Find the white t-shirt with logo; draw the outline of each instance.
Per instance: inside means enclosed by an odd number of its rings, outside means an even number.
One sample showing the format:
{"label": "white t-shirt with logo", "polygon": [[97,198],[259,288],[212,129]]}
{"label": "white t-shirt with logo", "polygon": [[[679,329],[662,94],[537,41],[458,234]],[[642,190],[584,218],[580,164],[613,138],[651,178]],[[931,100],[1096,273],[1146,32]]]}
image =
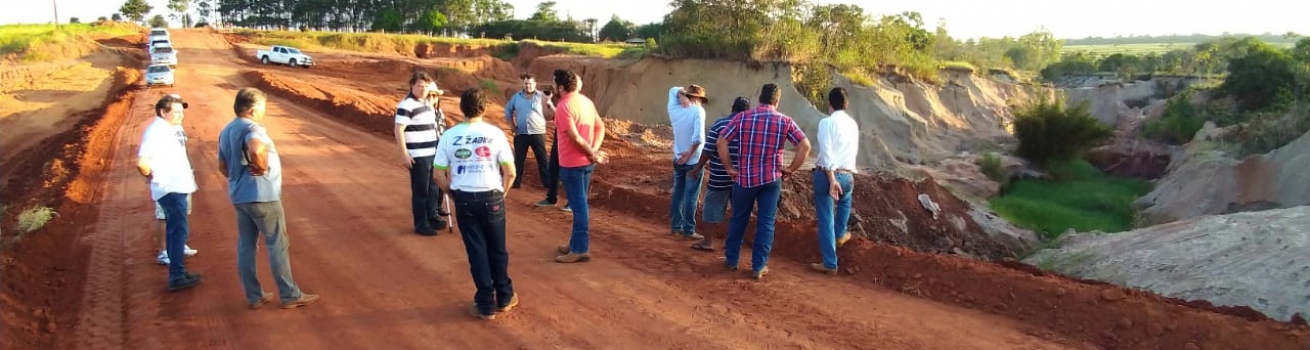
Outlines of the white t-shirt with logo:
{"label": "white t-shirt with logo", "polygon": [[434,168],[450,172],[450,189],[467,192],[481,192],[495,190],[504,191],[500,169],[500,164],[513,164],[513,153],[505,134],[501,129],[485,122],[473,123],[465,122],[447,130],[442,136],[438,144],[434,161]]}
{"label": "white t-shirt with logo", "polygon": [[156,201],[170,193],[180,193],[189,194],[197,190],[193,169],[189,160],[185,146],[187,139],[182,127],[173,125],[157,116],[145,130],[137,156],[146,160],[151,169],[152,176],[150,184],[152,199]]}

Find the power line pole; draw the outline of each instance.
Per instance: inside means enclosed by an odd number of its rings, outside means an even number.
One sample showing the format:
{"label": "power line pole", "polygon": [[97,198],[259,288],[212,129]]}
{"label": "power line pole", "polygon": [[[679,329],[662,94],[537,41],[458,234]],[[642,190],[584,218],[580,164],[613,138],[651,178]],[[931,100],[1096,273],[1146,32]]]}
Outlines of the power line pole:
{"label": "power line pole", "polygon": [[54,21],[55,29],[58,30],[59,28],[59,17],[57,11],[57,0],[52,0],[52,4],[54,9]]}

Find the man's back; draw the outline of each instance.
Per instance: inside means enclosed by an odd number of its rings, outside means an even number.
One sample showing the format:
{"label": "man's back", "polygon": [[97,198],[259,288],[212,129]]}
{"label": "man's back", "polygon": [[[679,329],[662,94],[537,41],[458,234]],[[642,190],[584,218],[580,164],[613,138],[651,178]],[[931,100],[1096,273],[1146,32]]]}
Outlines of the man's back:
{"label": "man's back", "polygon": [[744,187],[753,187],[774,181],[781,177],[784,142],[788,141],[796,145],[805,139],[805,135],[792,119],[778,111],[772,105],[763,105],[755,109],[746,111],[728,123],[720,135],[720,143],[725,138],[730,138],[737,143],[740,151],[738,168],[740,173],[736,181]]}
{"label": "man's back", "polygon": [[[706,186],[711,189],[730,189],[733,184],[733,180],[728,174],[716,150],[718,141],[727,125],[731,120],[733,115],[729,115],[714,122],[709,129],[705,143],[703,156],[708,156],[709,179]],[[729,153],[731,160],[735,163],[739,161],[739,142],[734,141],[729,144]]]}
{"label": "man's back", "polygon": [[594,128],[595,124],[601,122],[592,100],[576,91],[562,97],[557,108],[556,117],[557,129],[557,137],[560,165],[564,167],[580,167],[592,164],[587,157],[587,153],[579,148],[567,134],[569,124],[575,125],[578,133],[589,147],[595,141]]}
{"label": "man's back", "polygon": [[[258,202],[268,202],[280,200],[281,184],[281,169],[280,160],[273,143],[262,126],[248,119],[236,118],[220,132],[218,156],[225,163],[228,177],[230,198],[234,204]],[[267,147],[268,168],[264,175],[258,176],[251,175],[245,146],[251,138],[259,138]]]}

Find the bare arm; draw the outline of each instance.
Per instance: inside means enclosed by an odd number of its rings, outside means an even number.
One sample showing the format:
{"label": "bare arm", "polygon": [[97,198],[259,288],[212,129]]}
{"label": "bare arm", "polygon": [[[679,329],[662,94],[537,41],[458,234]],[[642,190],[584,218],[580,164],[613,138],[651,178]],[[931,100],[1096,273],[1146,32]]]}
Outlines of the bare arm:
{"label": "bare arm", "polygon": [[229,178],[228,169],[226,162],[222,159],[219,159],[218,162],[219,171],[225,178]]}
{"label": "bare arm", "polygon": [[500,166],[502,177],[503,197],[508,198],[513,182],[516,177],[516,169],[513,162],[501,162]]}
{"label": "bare arm", "polygon": [[809,139],[805,138],[798,144],[792,161],[787,170],[788,173],[798,171],[803,165],[811,149],[811,145]]}
{"label": "bare arm", "polygon": [[151,167],[149,163],[149,158],[143,157],[138,159],[137,166],[138,172],[143,176],[148,177],[152,176],[152,171]]}
{"label": "bare arm", "polygon": [[257,176],[265,175],[268,169],[268,150],[267,145],[258,138],[252,138],[247,141],[249,163],[249,167],[252,175]]}
{"label": "bare arm", "polygon": [[450,185],[450,181],[448,172],[448,168],[441,167],[437,167],[433,173],[434,180],[435,180],[439,187],[443,192],[448,194],[451,193]]}
{"label": "bare arm", "polygon": [[604,140],[606,135],[606,128],[604,120],[600,118],[597,118],[595,123],[593,126],[593,135],[595,135],[594,139],[593,152],[600,152]]}
{"label": "bare arm", "polygon": [[404,131],[407,125],[401,124],[395,124],[394,136],[401,153],[401,164],[407,168],[411,168],[414,162],[413,158],[409,156],[406,144],[406,141]]}

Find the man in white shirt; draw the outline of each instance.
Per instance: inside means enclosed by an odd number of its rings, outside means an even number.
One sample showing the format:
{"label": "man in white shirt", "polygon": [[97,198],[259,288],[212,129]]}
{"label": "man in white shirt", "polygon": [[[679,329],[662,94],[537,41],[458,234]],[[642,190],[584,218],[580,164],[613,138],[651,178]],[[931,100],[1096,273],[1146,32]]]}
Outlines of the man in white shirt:
{"label": "man in white shirt", "polygon": [[467,120],[446,131],[438,145],[434,161],[435,179],[439,186],[450,194],[455,206],[456,221],[463,240],[476,290],[474,302],[468,310],[473,316],[486,320],[494,319],[496,314],[510,312],[519,303],[506,268],[509,260],[506,245],[506,206],[505,199],[516,176],[513,153],[505,134],[500,128],[484,122],[483,117],[486,111],[486,95],[479,89],[469,89],[461,95],[460,108]]}
{"label": "man in white shirt", "polygon": [[670,89],[667,109],[673,131],[673,169],[674,177],[671,202],[671,233],[690,240],[698,240],[704,237],[695,232],[696,222],[695,217],[703,172],[695,166],[700,162],[703,144],[706,136],[705,127],[706,113],[703,106],[708,100],[704,88],[697,85],[691,85],[686,88],[674,86]]}
{"label": "man in white shirt", "polygon": [[831,89],[828,98],[831,115],[822,119],[818,126],[818,157],[815,164],[814,175],[814,193],[816,213],[818,224],[818,237],[822,262],[811,264],[811,269],[834,275],[838,270],[836,248],[849,240],[851,236],[847,230],[852,205],[853,175],[857,171],[856,160],[859,144],[859,133],[858,124],[846,111],[848,104],[847,91],[839,87]]}
{"label": "man in white shirt", "polygon": [[411,204],[414,232],[420,235],[433,236],[448,224],[441,218],[448,215],[441,207],[443,197],[432,176],[432,163],[438,141],[445,124],[444,115],[439,107],[439,96],[443,94],[432,77],[425,72],[417,71],[412,74],[410,81],[410,92],[397,106],[394,135],[401,154],[401,165],[409,169],[411,190]]}
{"label": "man in white shirt", "polygon": [[166,95],[154,105],[157,116],[144,132],[138,154],[137,169],[149,181],[152,198],[163,211],[166,230],[166,249],[169,268],[168,275],[168,289],[172,291],[193,287],[201,282],[201,274],[186,272],[184,263],[188,228],[189,195],[197,190],[193,169],[187,155],[186,138],[181,125],[187,105],[178,95]]}

